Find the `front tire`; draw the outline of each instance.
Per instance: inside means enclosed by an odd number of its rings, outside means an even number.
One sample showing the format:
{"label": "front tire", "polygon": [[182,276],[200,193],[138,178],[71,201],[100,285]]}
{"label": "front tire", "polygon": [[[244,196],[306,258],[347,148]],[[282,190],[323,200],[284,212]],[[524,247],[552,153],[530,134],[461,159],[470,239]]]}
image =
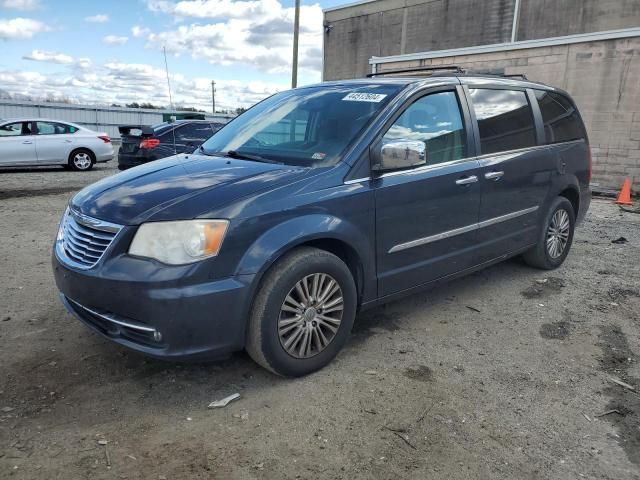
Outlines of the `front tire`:
{"label": "front tire", "polygon": [[571,203],[566,197],[557,197],[552,203],[548,212],[543,222],[543,226],[539,234],[538,241],[535,247],[523,254],[523,258],[527,264],[536,268],[551,270],[560,266],[565,260],[571,247],[573,239],[575,226],[575,213]]}
{"label": "front tire", "polygon": [[262,280],[253,306],[249,324],[246,349],[249,354],[258,364],[279,375],[294,377],[306,375],[327,365],[338,353],[347,341],[355,317],[357,304],[357,293],[354,279],[347,265],[335,255],[323,250],[307,247],[303,247],[290,252],[272,266]]}
{"label": "front tire", "polygon": [[95,158],[94,154],[90,150],[84,149],[77,149],[72,152],[69,157],[68,162],[69,167],[73,170],[80,171],[88,171],[92,169],[95,162]]}

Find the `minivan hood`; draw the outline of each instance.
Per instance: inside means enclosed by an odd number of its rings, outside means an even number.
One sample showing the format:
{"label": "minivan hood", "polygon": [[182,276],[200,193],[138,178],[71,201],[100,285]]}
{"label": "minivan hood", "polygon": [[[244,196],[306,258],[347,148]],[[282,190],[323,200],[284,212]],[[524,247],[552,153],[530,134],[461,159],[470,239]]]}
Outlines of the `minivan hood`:
{"label": "minivan hood", "polygon": [[[131,169],[104,179],[85,188],[75,195],[71,202],[72,208],[88,216],[123,225],[136,225],[146,221],[173,220],[193,218],[245,196],[301,177],[307,169],[291,166],[200,155],[189,154],[174,156]],[[195,197],[207,193],[201,201],[193,201]]]}

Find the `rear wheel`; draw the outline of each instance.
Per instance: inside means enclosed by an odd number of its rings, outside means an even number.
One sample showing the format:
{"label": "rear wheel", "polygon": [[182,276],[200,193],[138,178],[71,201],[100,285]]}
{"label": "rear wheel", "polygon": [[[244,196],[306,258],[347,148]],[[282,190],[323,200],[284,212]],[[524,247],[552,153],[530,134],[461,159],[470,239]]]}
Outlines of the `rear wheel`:
{"label": "rear wheel", "polygon": [[351,330],[355,316],[357,297],[355,283],[348,267],[335,255],[319,249],[305,247],[294,250],[276,263],[263,278],[251,314],[246,348],[251,357],[259,364],[275,373],[285,376],[301,376],[322,368],[334,358],[344,345]]}
{"label": "rear wheel", "polygon": [[575,214],[571,202],[564,197],[557,197],[552,203],[543,223],[543,227],[539,235],[538,242],[536,246],[524,254],[523,257],[526,263],[534,267],[548,270],[556,268],[562,264],[566,258],[571,247],[574,233],[575,223]]}
{"label": "rear wheel", "polygon": [[84,149],[79,149],[72,152],[69,157],[68,164],[71,169],[79,171],[86,171],[90,170],[93,166],[95,162],[95,158],[93,154],[90,150]]}

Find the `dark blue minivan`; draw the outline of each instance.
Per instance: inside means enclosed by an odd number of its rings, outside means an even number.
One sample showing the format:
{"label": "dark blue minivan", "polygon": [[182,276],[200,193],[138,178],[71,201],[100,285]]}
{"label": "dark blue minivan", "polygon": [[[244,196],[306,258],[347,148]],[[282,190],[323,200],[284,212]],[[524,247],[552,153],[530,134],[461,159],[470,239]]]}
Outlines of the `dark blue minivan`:
{"label": "dark blue minivan", "polygon": [[89,327],[116,342],[146,354],[167,359],[208,358],[245,348],[258,363],[279,375],[300,376],[326,366],[345,344],[357,312],[521,254],[531,266],[550,270],[562,264],[571,246],[575,226],[584,216],[590,201],[591,156],[584,125],[573,101],[565,92],[535,82],[487,76],[444,75],[425,78],[378,78],[327,83],[281,92],[263,101],[222,128],[194,153],[174,156],[134,168],[90,185],[72,198],[61,222],[52,258],[55,277],[64,305]]}

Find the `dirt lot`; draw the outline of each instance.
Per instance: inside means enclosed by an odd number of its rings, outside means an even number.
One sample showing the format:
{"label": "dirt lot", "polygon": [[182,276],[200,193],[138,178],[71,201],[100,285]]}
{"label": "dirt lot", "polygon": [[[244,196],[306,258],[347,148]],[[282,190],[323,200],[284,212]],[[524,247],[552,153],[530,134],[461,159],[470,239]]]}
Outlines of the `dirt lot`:
{"label": "dirt lot", "polygon": [[[640,479],[640,215],[619,212],[609,201],[595,200],[565,265],[555,272],[534,271],[515,259],[438,289],[359,315],[349,347],[327,368],[304,379],[286,380],[263,371],[242,353],[215,364],[171,364],[143,358],[94,335],[67,313],[59,303],[50,268],[50,251],[60,215],[72,192],[103,176],[115,173],[113,164],[82,174],[55,169],[0,173],[0,280],[4,288],[0,301],[0,478],[76,479],[323,478],[543,479]],[[207,403],[238,391],[242,398],[223,409],[207,410]],[[612,377],[637,387],[635,393],[608,380]],[[629,243],[611,243],[623,235]]]}

